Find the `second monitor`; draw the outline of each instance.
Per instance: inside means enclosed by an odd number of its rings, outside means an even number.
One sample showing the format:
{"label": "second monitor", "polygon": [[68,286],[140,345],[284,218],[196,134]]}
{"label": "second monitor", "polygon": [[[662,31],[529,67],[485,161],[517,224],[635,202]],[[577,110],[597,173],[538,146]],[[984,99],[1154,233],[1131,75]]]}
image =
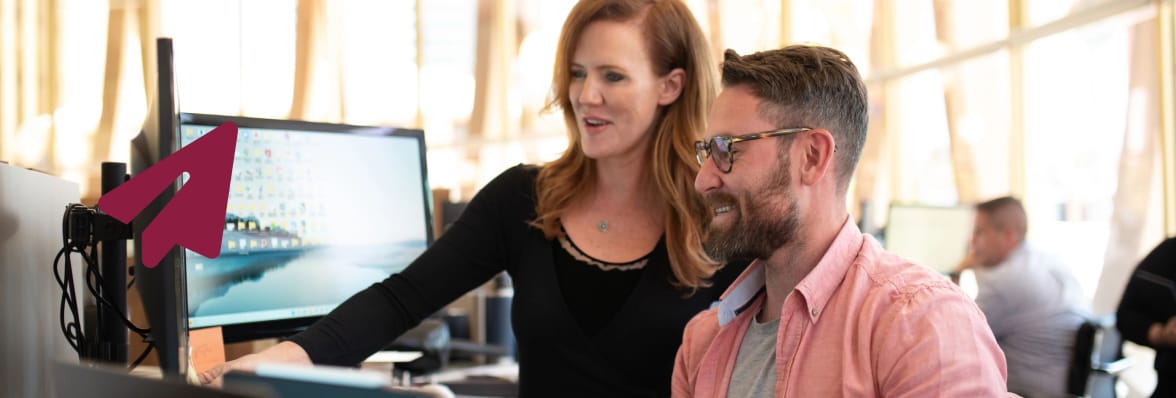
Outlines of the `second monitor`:
{"label": "second monitor", "polygon": [[357,292],[405,268],[432,243],[431,200],[427,176],[423,132],[416,130],[192,114],[180,114],[180,146],[193,142],[222,123],[233,121],[239,129],[220,257],[210,259],[186,249],[184,255],[187,283],[189,328],[222,326],[226,342],[285,336],[298,332]]}
{"label": "second monitor", "polygon": [[889,209],[888,221],[884,231],[883,242],[886,250],[893,252],[917,264],[927,266],[943,274],[951,274],[966,255],[973,225],[973,208],[965,206],[953,206],[949,207],[893,204]]}

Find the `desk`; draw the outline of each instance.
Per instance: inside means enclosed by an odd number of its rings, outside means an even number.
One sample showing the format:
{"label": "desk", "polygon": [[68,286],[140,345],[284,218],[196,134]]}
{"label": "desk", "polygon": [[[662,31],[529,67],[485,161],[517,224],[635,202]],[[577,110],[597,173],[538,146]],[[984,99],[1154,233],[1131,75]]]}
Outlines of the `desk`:
{"label": "desk", "polygon": [[512,361],[506,361],[497,364],[481,365],[465,365],[461,364],[453,365],[435,374],[415,377],[413,380],[414,384],[440,384],[446,386],[458,397],[518,397],[518,365]]}
{"label": "desk", "polygon": [[60,398],[73,397],[119,398],[128,397],[208,398],[267,398],[268,394],[257,392],[230,391],[196,386],[175,380],[160,378],[157,367],[152,375],[150,367],[138,368],[133,374],[127,374],[123,368],[100,364],[70,364],[59,362],[53,365],[54,375],[53,389],[55,396]]}
{"label": "desk", "polygon": [[[517,397],[518,364],[508,360],[493,364],[479,365],[471,363],[453,362],[441,371],[425,375],[413,375],[411,381],[401,380],[401,385],[427,386],[440,384],[446,386],[458,397]],[[361,365],[363,369],[382,371],[393,375],[393,363],[408,362],[421,355],[416,352],[383,351],[372,356]]]}
{"label": "desk", "polygon": [[[414,377],[411,382],[416,387],[410,390],[400,390],[432,394],[436,397],[517,397],[517,385],[518,365],[512,362],[503,362],[498,364],[480,365],[458,363],[434,374]],[[392,362],[399,362],[403,360],[411,360],[420,354],[409,352],[381,352],[362,364],[361,369],[385,375],[391,383]],[[158,380],[162,378],[160,367],[145,365],[141,365],[130,373],[140,378]],[[306,368],[309,373],[329,375],[333,372],[354,372],[354,369],[320,366]],[[449,391],[438,392],[440,386],[446,387]],[[401,387],[388,387],[396,390]],[[306,379],[295,377],[300,380]]]}
{"label": "desk", "polygon": [[[193,376],[187,384],[172,380],[162,380],[160,369],[154,366],[141,366],[132,371],[130,377],[118,369],[107,369],[90,379],[88,388],[102,391],[111,390],[111,384],[118,384],[119,396],[164,396],[141,393],[156,391],[180,391],[209,397],[234,396],[242,392],[257,397],[287,398],[333,396],[395,398],[443,398],[454,397],[453,393],[439,385],[416,387],[402,387],[393,385],[389,374],[373,370],[335,367],[273,364],[260,364],[257,372],[233,373],[225,376],[224,390],[207,387],[197,387]],[[78,369],[73,372],[95,373],[102,368],[90,369]],[[86,396],[70,394],[62,396]]]}
{"label": "desk", "polygon": [[158,366],[150,365],[140,365],[133,369],[129,373],[130,375],[138,377],[156,379],[163,379],[162,370]]}
{"label": "desk", "polygon": [[[435,374],[421,377],[426,381],[441,383],[457,382],[474,378],[494,378],[518,384],[518,364],[513,362],[503,362],[503,363],[483,365],[468,365],[460,364],[449,367]],[[414,381],[418,380],[414,377]]]}

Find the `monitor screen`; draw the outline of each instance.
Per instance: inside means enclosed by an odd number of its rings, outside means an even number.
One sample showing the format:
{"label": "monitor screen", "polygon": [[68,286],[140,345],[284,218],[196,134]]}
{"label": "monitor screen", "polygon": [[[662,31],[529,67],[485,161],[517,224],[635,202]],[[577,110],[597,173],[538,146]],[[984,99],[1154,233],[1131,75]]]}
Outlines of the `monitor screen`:
{"label": "monitor screen", "polygon": [[895,205],[890,206],[887,224],[884,230],[883,242],[886,250],[897,254],[917,264],[926,266],[945,274],[953,272],[965,255],[972,232],[973,218],[973,209],[967,206],[943,207],[916,205]]}
{"label": "monitor screen", "polygon": [[223,326],[226,342],[293,334],[322,316],[355,293],[405,268],[431,244],[431,201],[425,164],[423,132],[416,130],[188,114],[180,114],[179,143],[185,146],[228,120],[237,124],[239,129],[220,256],[211,259],[185,249],[189,328]]}

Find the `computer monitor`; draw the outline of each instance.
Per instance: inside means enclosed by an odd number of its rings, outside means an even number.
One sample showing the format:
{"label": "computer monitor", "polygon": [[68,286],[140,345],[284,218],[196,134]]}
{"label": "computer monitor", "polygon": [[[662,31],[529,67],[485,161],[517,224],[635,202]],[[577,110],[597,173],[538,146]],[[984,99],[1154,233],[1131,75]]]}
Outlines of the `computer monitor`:
{"label": "computer monitor", "polygon": [[[186,372],[188,348],[186,328],[187,307],[180,247],[175,247],[170,250],[155,267],[145,267],[139,255],[134,256],[134,279],[151,331],[151,338],[159,357],[159,365],[166,376],[182,378]],[[151,90],[154,94],[146,120],[140,134],[133,139],[130,152],[132,175],[137,175],[177,150],[178,118],[177,113],[178,105],[172,39],[159,37],[156,42],[156,73]],[[142,232],[178,191],[179,183],[178,178],[175,183],[165,189],[136,216],[132,224],[134,254],[142,253]]]}
{"label": "computer monitor", "polygon": [[292,335],[300,331],[357,292],[405,268],[432,243],[432,200],[428,182],[423,131],[418,130],[180,113],[178,142],[182,148],[225,122],[234,122],[239,128],[220,256],[210,259],[187,249],[184,253],[188,326],[194,329],[220,325],[226,342]]}
{"label": "computer monitor", "polygon": [[[431,242],[431,202],[425,163],[422,131],[199,115],[180,115],[179,110],[172,39],[159,37],[156,42],[156,73],[149,91],[154,93],[143,129],[131,142],[131,175],[137,175],[178,150],[185,140],[180,129],[180,116],[186,125],[213,127],[230,120],[240,126],[232,189],[284,189],[285,196],[268,196],[264,199],[229,198],[229,206],[277,206],[278,216],[227,211],[221,258],[205,259],[174,246],[155,267],[146,267],[137,254],[134,263],[134,284],[141,298],[162,372],[168,377],[185,378],[188,367],[188,327],[223,326],[227,342],[291,334],[311,323],[356,290],[385,277],[414,258]],[[302,180],[283,173],[268,184],[261,180],[246,181],[243,167],[257,166],[253,158],[243,161],[245,150],[259,149],[254,133],[273,132],[294,138],[295,146],[273,147],[259,158],[285,170],[301,170]],[[183,179],[177,178],[134,218],[134,253],[142,253],[142,233],[180,189]],[[279,290],[330,298],[321,300],[276,302],[267,296],[271,278],[292,278]],[[308,186],[314,189],[318,199],[303,201],[316,221],[299,219],[296,229],[289,213],[302,210],[301,204],[282,201],[305,194]],[[194,291],[189,295],[187,270],[199,270],[192,279]],[[225,262],[242,264],[257,259],[267,263],[224,267]],[[338,267],[328,271],[307,269],[314,264]],[[295,238],[303,255],[290,254]],[[257,236],[246,237],[246,250],[241,250],[240,239],[251,232]],[[265,168],[248,170],[266,178]],[[209,278],[210,272],[218,270],[230,272]],[[249,231],[249,221],[256,221],[257,231]],[[258,248],[248,248],[250,238],[258,242]],[[344,253],[337,261],[326,254]],[[317,155],[319,149],[330,152],[328,157]],[[244,231],[236,227],[238,220],[246,224]],[[328,275],[331,279],[314,279],[314,275]],[[260,250],[262,236],[268,250]],[[297,237],[305,232],[310,242]],[[279,215],[285,202],[286,217]],[[396,247],[381,245],[395,240]]]}
{"label": "computer monitor", "polygon": [[885,249],[918,264],[927,266],[945,275],[953,272],[965,255],[972,232],[973,218],[973,208],[966,206],[953,206],[949,207],[899,204],[892,204],[889,209],[888,218],[883,237],[883,242]]}

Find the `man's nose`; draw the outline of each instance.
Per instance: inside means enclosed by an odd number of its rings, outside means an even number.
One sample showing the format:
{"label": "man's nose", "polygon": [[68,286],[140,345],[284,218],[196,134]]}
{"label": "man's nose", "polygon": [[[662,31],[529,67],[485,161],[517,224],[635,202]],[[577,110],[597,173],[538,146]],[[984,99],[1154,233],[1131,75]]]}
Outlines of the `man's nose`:
{"label": "man's nose", "polygon": [[714,190],[719,189],[722,185],[721,174],[712,158],[708,155],[703,162],[695,179],[695,190],[701,194],[705,194]]}

